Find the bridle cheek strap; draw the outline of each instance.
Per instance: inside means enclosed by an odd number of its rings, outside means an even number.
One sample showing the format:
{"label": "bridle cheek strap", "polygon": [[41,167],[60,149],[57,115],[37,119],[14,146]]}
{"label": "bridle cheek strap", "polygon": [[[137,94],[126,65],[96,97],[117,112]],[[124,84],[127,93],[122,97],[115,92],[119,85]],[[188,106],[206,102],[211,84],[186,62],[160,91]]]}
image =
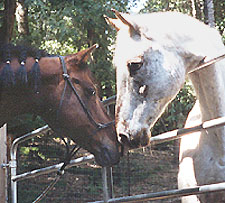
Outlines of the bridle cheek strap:
{"label": "bridle cheek strap", "polygon": [[63,77],[65,81],[65,84],[62,96],[60,102],[59,107],[59,111],[57,113],[59,116],[59,112],[62,106],[66,90],[67,86],[67,84],[69,85],[76,97],[83,109],[83,110],[92,124],[99,130],[106,128],[114,124],[115,123],[114,121],[104,124],[96,122],[92,116],[90,112],[81,98],[75,88],[73,84],[67,71],[67,70],[64,58],[63,56],[59,56],[60,61],[61,61],[63,72]]}

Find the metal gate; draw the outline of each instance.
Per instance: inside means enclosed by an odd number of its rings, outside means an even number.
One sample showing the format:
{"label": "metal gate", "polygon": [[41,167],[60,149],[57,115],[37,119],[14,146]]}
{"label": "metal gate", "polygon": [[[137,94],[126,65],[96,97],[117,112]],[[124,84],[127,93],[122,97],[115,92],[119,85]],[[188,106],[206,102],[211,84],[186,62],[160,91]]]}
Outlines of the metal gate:
{"label": "metal gate", "polygon": [[[112,168],[102,168],[102,177],[104,197],[104,201],[97,201],[94,203],[107,202],[133,202],[162,199],[184,196],[196,194],[200,194],[210,192],[220,191],[225,190],[225,182],[216,184],[206,185],[194,187],[193,188],[170,190],[162,192],[143,194],[138,195],[113,198],[113,187]],[[19,138],[15,139],[10,150],[11,161],[7,164],[8,163],[1,163],[1,167],[5,168],[9,167],[11,171],[11,185],[12,203],[17,203],[17,181],[19,181],[41,175],[57,171],[64,163],[61,163],[47,167],[31,171],[21,174],[17,174],[16,170],[17,164],[16,158],[17,148],[19,144],[40,134],[41,133],[45,132],[49,129],[47,125],[23,136]],[[180,137],[196,131],[206,130],[223,126],[225,125],[225,117],[220,118],[204,122],[200,125],[190,128],[185,128],[167,132],[151,138],[151,144],[157,144],[169,141],[180,138]],[[94,160],[94,155],[89,155],[77,159],[71,160],[69,165],[66,168],[83,164]],[[104,105],[111,104],[115,99],[115,97],[106,101]]]}

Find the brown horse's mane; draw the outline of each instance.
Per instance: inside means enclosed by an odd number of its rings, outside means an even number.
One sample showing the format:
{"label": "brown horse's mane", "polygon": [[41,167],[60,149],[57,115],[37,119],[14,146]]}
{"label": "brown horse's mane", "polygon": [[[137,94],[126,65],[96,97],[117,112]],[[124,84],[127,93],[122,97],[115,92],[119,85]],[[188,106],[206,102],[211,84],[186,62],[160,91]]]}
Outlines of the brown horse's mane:
{"label": "brown horse's mane", "polygon": [[4,63],[13,59],[14,58],[18,58],[19,62],[25,61],[27,57],[31,57],[40,59],[42,57],[50,55],[46,52],[46,51],[35,48],[36,47],[22,45],[4,44],[0,46],[0,62]]}
{"label": "brown horse's mane", "polygon": [[[27,84],[33,87],[36,92],[40,83],[40,68],[38,62],[40,58],[46,56],[50,56],[46,51],[35,48],[30,46],[18,45],[6,44],[4,44],[0,46],[0,67],[2,66],[3,67],[1,71],[0,72],[0,88],[10,87]],[[33,57],[36,61],[33,66],[30,72],[28,73],[27,73],[25,65],[26,59],[29,57]],[[16,73],[14,73],[11,66],[11,62],[13,58],[17,58],[19,63],[21,64]]]}

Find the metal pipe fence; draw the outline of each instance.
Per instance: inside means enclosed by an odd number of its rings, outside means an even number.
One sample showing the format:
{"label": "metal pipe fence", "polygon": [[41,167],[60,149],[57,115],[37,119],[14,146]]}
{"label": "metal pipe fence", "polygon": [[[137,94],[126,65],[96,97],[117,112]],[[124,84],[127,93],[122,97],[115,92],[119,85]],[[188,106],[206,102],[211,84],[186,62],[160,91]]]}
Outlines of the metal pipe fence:
{"label": "metal pipe fence", "polygon": [[153,137],[150,140],[152,145],[153,144],[159,144],[165,142],[167,142],[173,140],[178,139],[183,136],[192,133],[199,131],[212,129],[224,126],[225,124],[225,117],[220,117],[222,118],[219,118],[203,122],[202,124],[192,127],[188,128],[184,128],[178,129],[164,133],[161,134]]}
{"label": "metal pipe fence", "polygon": [[[225,183],[221,183],[201,186],[179,190],[170,190],[162,192],[142,194],[140,195],[128,196],[116,198],[113,198],[113,188],[112,173],[112,169],[103,168],[102,172],[102,176],[104,189],[103,201],[96,201],[96,203],[105,202],[138,202],[136,201],[163,199],[203,193],[210,192],[225,190]],[[11,183],[12,203],[17,203],[17,181],[19,181],[35,177],[41,175],[46,174],[57,171],[64,163],[61,163],[47,167],[34,170],[20,174],[17,174],[16,170],[17,166],[16,159],[17,148],[19,144],[40,134],[42,134],[48,131],[49,127],[47,125],[45,126],[14,140],[10,151],[11,159],[9,165],[11,172]],[[207,130],[223,126],[225,125],[225,117],[220,118],[204,122],[200,125],[190,128],[184,128],[160,134],[151,138],[151,144],[157,144],[177,139],[185,135],[198,131]],[[94,155],[89,155],[77,159],[71,160],[69,165],[65,168],[68,168],[89,162],[94,160]],[[103,101],[104,105],[112,105],[115,101],[115,96]]]}
{"label": "metal pipe fence", "polygon": [[[161,192],[152,193],[129,196],[116,198],[112,198],[104,199],[103,201],[99,201],[91,202],[89,203],[109,203],[113,202],[114,203],[121,202],[125,203],[126,202],[137,202],[142,201],[155,200],[171,198],[186,196],[190,195],[201,194],[205,193],[221,191],[225,190],[225,182],[214,184],[213,184],[194,187],[183,189],[170,190]],[[151,143],[154,144],[158,144],[178,139],[183,136],[195,132],[199,131],[212,129],[224,126],[225,124],[225,117],[221,117],[221,118],[214,119],[209,121],[206,121],[199,125],[189,128],[184,128],[171,131],[155,136],[151,138]]]}
{"label": "metal pipe fence", "polygon": [[49,128],[47,125],[34,131],[18,138],[13,141],[10,151],[10,161],[9,165],[11,173],[11,188],[12,202],[15,203],[17,202],[17,181],[15,181],[12,179],[16,176],[17,172],[17,159],[16,161],[17,148],[19,144],[38,135],[38,134],[43,133],[49,130]]}
{"label": "metal pipe fence", "polygon": [[[61,163],[47,167],[27,172],[22,174],[16,175],[12,177],[11,178],[12,181],[19,181],[31,178],[38,176],[43,175],[54,172],[56,172],[61,168],[64,163]],[[74,166],[78,166],[82,164],[88,163],[94,160],[94,155],[90,154],[91,155],[81,157],[76,159],[71,160],[70,163],[64,168],[66,169],[70,168]]]}
{"label": "metal pipe fence", "polygon": [[[11,173],[10,180],[11,178],[11,193],[12,203],[17,203],[17,181],[19,181],[35,177],[37,176],[46,174],[58,171],[61,167],[62,167],[63,163],[61,163],[47,167],[38,169],[20,174],[18,176],[17,171],[17,162],[16,158],[18,145],[41,134],[44,134],[51,129],[48,127],[50,126],[46,125],[42,127],[24,135],[14,140],[10,149],[10,161],[9,166]],[[69,164],[67,165],[65,169],[72,168],[70,167],[76,166],[90,162],[94,160],[94,155],[90,155],[86,156],[71,160]],[[104,106],[107,106],[112,104],[115,103],[115,96],[113,96],[103,101],[102,102]],[[111,193],[112,189],[106,189],[104,193],[106,195],[106,199],[107,198],[113,197]],[[105,187],[110,188],[109,183],[105,183]],[[103,171],[105,171],[110,170],[103,167]],[[108,173],[105,172],[103,178],[104,176],[106,177]]]}
{"label": "metal pipe fence", "polygon": [[[12,144],[10,152],[11,160],[9,165],[11,172],[11,187],[12,203],[17,203],[17,181],[19,181],[35,177],[37,176],[46,174],[58,171],[64,163],[61,163],[47,167],[31,171],[21,174],[17,175],[17,164],[16,157],[18,145],[23,142],[27,140],[31,139],[40,134],[46,133],[49,129],[48,125],[47,125],[45,126],[25,135],[14,140]],[[90,155],[86,156],[71,160],[69,164],[66,166],[66,170],[67,169],[71,167],[76,166],[90,162],[94,160],[94,155]]]}
{"label": "metal pipe fence", "polygon": [[100,201],[90,202],[88,203],[116,203],[135,202],[145,201],[154,200],[165,199],[179,197],[191,195],[201,194],[205,193],[222,191],[225,190],[225,182],[220,183],[214,184],[199,186],[189,188],[172,190],[165,191],[153,193],[143,194],[131,196],[122,197],[109,199],[104,201]]}

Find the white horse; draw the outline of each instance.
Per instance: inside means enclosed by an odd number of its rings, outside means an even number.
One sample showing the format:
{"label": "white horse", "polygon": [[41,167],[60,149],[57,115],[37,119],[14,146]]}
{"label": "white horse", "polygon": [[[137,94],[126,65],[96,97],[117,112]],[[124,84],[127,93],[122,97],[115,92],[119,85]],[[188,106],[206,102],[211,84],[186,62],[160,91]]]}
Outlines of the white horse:
{"label": "white horse", "polygon": [[[122,142],[131,147],[138,147],[148,145],[150,138],[150,130],[161,115],[168,104],[176,95],[183,85],[187,76],[191,79],[197,95],[198,101],[189,116],[186,125],[188,127],[193,126],[204,121],[217,118],[225,115],[225,60],[221,61],[202,69],[189,74],[190,71],[205,59],[206,61],[225,53],[225,48],[222,42],[221,37],[216,30],[191,17],[180,13],[168,12],[137,15],[122,14],[114,10],[116,15],[116,19],[106,17],[106,20],[116,28],[117,32],[116,46],[114,59],[117,75],[117,89],[116,122],[117,133]],[[204,131],[187,136],[181,139],[180,152],[180,162],[178,180],[179,188],[183,188],[193,186],[220,182],[225,181],[225,127],[214,130]],[[217,203],[225,202],[225,194],[221,192],[197,196],[191,196],[182,198],[182,202],[194,203],[198,202]]]}

